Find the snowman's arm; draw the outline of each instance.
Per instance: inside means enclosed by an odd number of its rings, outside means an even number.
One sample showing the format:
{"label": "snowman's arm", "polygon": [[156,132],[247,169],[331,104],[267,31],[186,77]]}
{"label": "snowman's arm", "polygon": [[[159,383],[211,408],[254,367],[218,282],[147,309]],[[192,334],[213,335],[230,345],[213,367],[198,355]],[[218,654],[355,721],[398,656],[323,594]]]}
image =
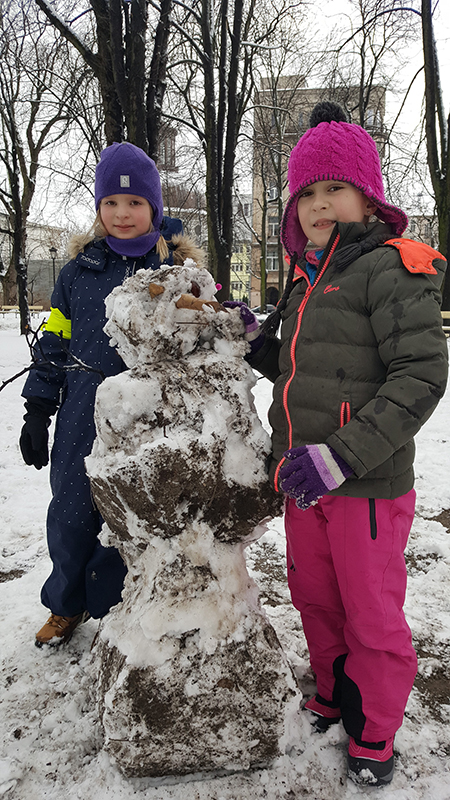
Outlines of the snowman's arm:
{"label": "snowman's arm", "polygon": [[207,300],[187,294],[182,294],[175,304],[178,309],[190,309],[196,311],[203,311],[205,306],[212,307],[216,312],[226,310],[219,302]]}

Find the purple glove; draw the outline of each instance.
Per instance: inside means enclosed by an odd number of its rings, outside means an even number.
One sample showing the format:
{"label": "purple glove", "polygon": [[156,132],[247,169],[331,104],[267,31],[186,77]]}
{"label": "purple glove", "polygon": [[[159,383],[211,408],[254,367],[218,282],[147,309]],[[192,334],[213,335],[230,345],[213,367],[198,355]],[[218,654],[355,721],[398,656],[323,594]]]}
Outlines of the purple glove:
{"label": "purple glove", "polygon": [[235,308],[239,307],[241,318],[245,326],[245,331],[244,338],[250,345],[250,355],[254,355],[261,347],[264,343],[265,337],[260,331],[259,324],[254,314],[243,301],[225,301],[222,305],[227,308]]}
{"label": "purple glove", "polygon": [[279,475],[281,488],[288,496],[295,500],[298,508],[305,510],[316,503],[320,498],[343,483],[353,472],[349,466],[332,448],[325,444],[315,444],[290,449],[284,453],[286,461],[280,469]]}

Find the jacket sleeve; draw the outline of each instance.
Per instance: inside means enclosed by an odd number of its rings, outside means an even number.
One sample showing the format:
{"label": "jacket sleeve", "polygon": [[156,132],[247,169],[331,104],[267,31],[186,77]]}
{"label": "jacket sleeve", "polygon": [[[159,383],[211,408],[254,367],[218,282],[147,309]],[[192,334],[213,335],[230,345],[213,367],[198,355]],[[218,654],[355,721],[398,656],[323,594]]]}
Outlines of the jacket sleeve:
{"label": "jacket sleeve", "polygon": [[249,354],[244,357],[251,367],[267,378],[273,383],[280,374],[278,360],[280,349],[280,341],[277,337],[267,336],[263,345],[253,356]]}
{"label": "jacket sleeve", "polygon": [[74,263],[70,262],[60,271],[51,299],[51,309],[50,314],[43,328],[43,332],[34,348],[34,365],[29,373],[21,395],[26,398],[38,398],[59,405],[60,392],[65,383],[66,375],[64,368],[67,361],[67,351],[70,347],[71,327],[71,315],[70,304],[71,290],[74,268]]}
{"label": "jacket sleeve", "polygon": [[[386,378],[373,399],[360,409],[350,421],[326,440],[347,463],[358,477],[382,464],[396,451],[414,437],[433,412],[445,391],[448,367],[448,352],[446,339],[442,329],[439,287],[443,274],[432,275],[407,272],[397,253],[387,247],[383,251],[369,276],[367,291],[367,309],[378,346],[379,355],[386,369]],[[445,270],[445,261],[433,262],[438,270]]]}

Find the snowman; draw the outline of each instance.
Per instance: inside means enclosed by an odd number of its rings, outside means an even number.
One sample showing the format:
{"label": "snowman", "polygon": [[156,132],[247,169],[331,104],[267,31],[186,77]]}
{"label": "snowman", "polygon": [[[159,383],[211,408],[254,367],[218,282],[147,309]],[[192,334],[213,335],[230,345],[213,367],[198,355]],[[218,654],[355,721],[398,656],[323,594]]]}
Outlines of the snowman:
{"label": "snowman", "polygon": [[94,650],[98,677],[98,701],[106,748],[124,775],[131,777],[181,776],[195,773],[218,774],[270,765],[285,749],[298,706],[299,692],[274,630],[260,606],[257,587],[247,572],[243,549],[263,533],[263,520],[281,514],[281,501],[270,486],[264,466],[271,443],[256,414],[251,390],[256,379],[243,357],[248,347],[238,309],[226,310],[215,299],[215,283],[210,273],[189,261],[182,267],[166,267],[154,272],[142,270],[113,291],[106,301],[108,322],[105,328],[129,370],[105,380],[98,389],[95,414],[97,437],[86,463],[95,501],[105,521],[101,543],[119,548],[128,569],[122,600],[102,621]]}

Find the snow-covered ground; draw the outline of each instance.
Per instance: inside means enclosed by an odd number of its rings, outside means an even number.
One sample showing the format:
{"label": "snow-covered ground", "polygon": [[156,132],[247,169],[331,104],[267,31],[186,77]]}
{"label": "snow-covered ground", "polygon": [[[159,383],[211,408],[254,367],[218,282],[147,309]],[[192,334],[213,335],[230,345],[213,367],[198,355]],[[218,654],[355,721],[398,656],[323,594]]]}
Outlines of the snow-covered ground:
{"label": "snow-covered ground", "polygon": [[[49,495],[48,468],[37,471],[23,464],[17,443],[24,411],[20,395],[22,378],[6,386],[0,393],[1,428],[0,485],[1,508],[0,551],[0,599],[3,618],[0,653],[0,795],[10,800],[76,800],[261,800],[294,800],[305,797],[311,800],[343,800],[379,796],[386,800],[450,800],[450,660],[450,390],[417,439],[418,451],[416,465],[417,513],[407,552],[409,579],[406,611],[419,657],[419,671],[402,728],[396,738],[396,772],[391,786],[383,789],[358,788],[345,777],[347,735],[340,724],[323,735],[312,732],[305,712],[299,715],[298,739],[271,769],[175,783],[123,778],[103,750],[93,694],[95,684],[90,647],[98,626],[92,619],[79,629],[68,646],[58,650],[38,650],[34,645],[34,634],[47,616],[39,602],[39,589],[50,569],[45,542],[45,518]],[[284,572],[284,541],[282,519],[271,521],[266,532],[248,551],[248,566],[260,587],[262,602],[292,664],[304,695],[312,692],[313,684],[299,617],[290,604]],[[7,379],[29,363],[26,341],[18,333],[18,319],[0,316],[0,380]],[[264,425],[272,387],[262,378],[254,391],[258,410]]]}

